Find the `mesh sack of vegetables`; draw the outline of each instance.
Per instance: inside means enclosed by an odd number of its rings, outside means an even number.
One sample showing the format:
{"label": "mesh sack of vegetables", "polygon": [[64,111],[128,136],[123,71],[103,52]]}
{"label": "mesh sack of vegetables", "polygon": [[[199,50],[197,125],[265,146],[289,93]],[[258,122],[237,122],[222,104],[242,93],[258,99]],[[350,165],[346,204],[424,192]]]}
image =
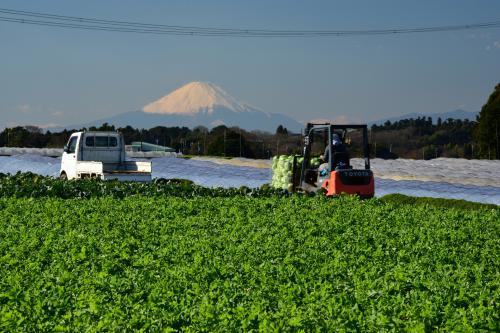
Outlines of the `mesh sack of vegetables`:
{"label": "mesh sack of vegetables", "polygon": [[[293,165],[294,155],[282,155],[278,157],[277,156],[273,157],[272,165],[272,169],[273,175],[271,185],[275,188],[286,189],[290,191],[292,190],[292,179]],[[297,167],[301,168],[302,158],[297,158]]]}

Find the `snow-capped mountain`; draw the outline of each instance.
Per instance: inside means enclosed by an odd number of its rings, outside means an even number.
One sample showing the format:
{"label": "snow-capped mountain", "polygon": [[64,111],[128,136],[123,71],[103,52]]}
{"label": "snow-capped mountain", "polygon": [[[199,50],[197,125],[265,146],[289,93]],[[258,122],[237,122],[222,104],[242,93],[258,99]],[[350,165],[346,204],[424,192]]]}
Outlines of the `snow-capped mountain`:
{"label": "snow-capped mountain", "polygon": [[289,116],[282,114],[265,112],[241,102],[213,83],[203,82],[191,82],[164,96],[144,106],[142,110],[123,113],[112,117],[81,125],[79,127],[99,126],[105,122],[120,127],[130,126],[138,128],[151,128],[157,126],[186,126],[191,128],[201,125],[210,128],[220,125],[235,126],[248,130],[258,130],[274,132],[278,126],[282,125],[292,132],[298,132],[302,129],[303,125]]}
{"label": "snow-capped mountain", "polygon": [[213,114],[215,109],[220,108],[226,108],[235,112],[244,112],[249,110],[248,106],[241,103],[219,87],[212,83],[206,82],[191,82],[163,97],[145,106],[142,111],[149,113],[168,114],[195,115],[198,113],[204,113]]}

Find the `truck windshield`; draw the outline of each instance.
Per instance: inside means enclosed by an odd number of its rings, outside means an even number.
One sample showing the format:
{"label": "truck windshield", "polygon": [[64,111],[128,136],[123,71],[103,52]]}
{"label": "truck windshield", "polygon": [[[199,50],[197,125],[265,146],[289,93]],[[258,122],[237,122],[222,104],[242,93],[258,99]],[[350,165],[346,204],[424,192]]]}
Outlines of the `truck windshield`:
{"label": "truck windshield", "polygon": [[72,137],[69,142],[68,145],[68,153],[70,154],[75,153],[76,149],[77,141],[78,138],[76,137]]}

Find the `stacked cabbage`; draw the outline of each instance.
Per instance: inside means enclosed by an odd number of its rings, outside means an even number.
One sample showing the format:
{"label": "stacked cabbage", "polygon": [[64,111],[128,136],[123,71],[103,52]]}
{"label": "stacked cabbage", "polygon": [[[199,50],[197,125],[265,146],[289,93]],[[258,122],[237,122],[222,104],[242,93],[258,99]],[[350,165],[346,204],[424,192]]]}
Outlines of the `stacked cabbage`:
{"label": "stacked cabbage", "polygon": [[[294,155],[282,155],[280,156],[274,156],[272,160],[272,170],[273,174],[271,184],[272,187],[292,191],[293,187],[293,178],[292,180],[293,165]],[[297,170],[301,170],[303,161],[303,156],[297,156]],[[311,158],[311,166],[319,166],[319,158]]]}
{"label": "stacked cabbage", "polygon": [[[294,156],[280,155],[282,156],[274,156],[272,160],[272,168],[273,174],[271,184],[271,186],[275,188],[286,189],[292,192],[293,184],[292,176],[293,166],[293,162]],[[299,158],[297,158],[297,164],[299,167]],[[302,158],[300,156],[300,166],[302,162]]]}

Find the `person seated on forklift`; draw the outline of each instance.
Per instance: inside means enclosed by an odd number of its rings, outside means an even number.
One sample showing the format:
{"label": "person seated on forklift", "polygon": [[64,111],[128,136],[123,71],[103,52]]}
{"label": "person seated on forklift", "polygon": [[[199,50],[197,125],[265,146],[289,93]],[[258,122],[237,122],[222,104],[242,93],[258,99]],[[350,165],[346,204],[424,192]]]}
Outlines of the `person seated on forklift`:
{"label": "person seated on forklift", "polygon": [[[331,141],[332,149],[332,154],[339,153],[346,153],[347,151],[338,134],[334,133],[332,136],[332,143]],[[330,144],[325,149],[324,155],[319,156],[322,163],[319,167],[318,170],[320,176],[326,176],[328,168],[329,156]],[[344,163],[339,162],[336,168],[341,168],[345,167]],[[332,164],[335,165],[336,161],[332,160]]]}

